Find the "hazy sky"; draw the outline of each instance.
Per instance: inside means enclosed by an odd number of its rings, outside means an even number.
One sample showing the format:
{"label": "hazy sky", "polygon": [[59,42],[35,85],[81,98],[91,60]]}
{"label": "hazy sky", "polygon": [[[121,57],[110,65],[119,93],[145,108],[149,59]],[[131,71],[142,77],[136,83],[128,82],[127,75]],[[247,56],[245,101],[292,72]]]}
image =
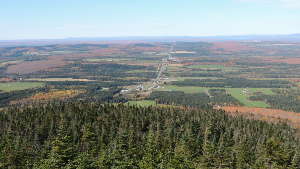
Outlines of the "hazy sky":
{"label": "hazy sky", "polygon": [[0,0],[0,40],[23,39],[57,38],[74,37],[100,37],[123,36],[176,36],[180,35],[193,36],[220,35],[261,34],[283,34],[300,33],[300,0]]}

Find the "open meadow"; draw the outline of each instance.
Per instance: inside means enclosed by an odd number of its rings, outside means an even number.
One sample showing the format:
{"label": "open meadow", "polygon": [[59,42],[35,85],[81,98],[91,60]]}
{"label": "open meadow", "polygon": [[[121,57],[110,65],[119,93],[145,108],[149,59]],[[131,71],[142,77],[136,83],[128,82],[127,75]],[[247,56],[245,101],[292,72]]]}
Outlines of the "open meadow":
{"label": "open meadow", "polygon": [[8,92],[22,90],[30,89],[35,88],[39,88],[44,86],[45,85],[44,83],[34,82],[7,82],[3,83],[0,83],[0,93],[1,91],[4,92]]}

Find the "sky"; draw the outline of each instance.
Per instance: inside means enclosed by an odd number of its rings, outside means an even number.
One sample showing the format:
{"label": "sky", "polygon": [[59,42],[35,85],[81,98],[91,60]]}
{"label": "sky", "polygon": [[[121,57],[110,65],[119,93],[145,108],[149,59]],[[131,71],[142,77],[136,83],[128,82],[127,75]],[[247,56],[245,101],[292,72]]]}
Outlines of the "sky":
{"label": "sky", "polygon": [[0,0],[0,40],[33,39],[51,39],[75,37],[111,37],[144,36],[204,36],[227,35],[290,34],[300,33],[300,0]]}

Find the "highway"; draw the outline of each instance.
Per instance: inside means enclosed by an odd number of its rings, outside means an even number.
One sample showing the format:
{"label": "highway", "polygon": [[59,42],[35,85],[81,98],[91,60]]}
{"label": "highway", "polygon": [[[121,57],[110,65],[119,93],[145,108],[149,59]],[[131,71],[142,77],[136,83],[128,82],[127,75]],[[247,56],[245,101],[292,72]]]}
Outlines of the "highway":
{"label": "highway", "polygon": [[145,84],[140,84],[134,87],[124,90],[123,90],[118,94],[129,94],[135,92],[150,92],[154,89],[159,87],[159,86],[162,82],[162,76],[163,74],[167,69],[170,60],[174,59],[172,55],[173,49],[174,51],[174,46],[172,45],[167,56],[163,58],[162,59],[158,66],[158,70],[156,78],[151,81],[150,83],[151,83],[150,87],[146,88],[143,88],[147,85],[144,85],[150,82],[143,83]]}
{"label": "highway", "polygon": [[161,84],[162,80],[162,76],[165,71],[166,71],[169,64],[169,62],[173,57],[172,58],[172,53],[174,49],[174,48],[173,44],[170,49],[167,57],[162,59],[161,63],[159,65],[159,69],[157,75],[157,76],[153,81],[152,86],[147,89],[149,91],[150,91],[156,88]]}

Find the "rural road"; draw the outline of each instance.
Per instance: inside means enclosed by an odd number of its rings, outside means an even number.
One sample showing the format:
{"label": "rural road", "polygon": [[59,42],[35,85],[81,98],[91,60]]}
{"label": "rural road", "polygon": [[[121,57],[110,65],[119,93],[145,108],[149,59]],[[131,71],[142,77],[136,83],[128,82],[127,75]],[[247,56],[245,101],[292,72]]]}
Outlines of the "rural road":
{"label": "rural road", "polygon": [[174,51],[174,46],[172,45],[170,49],[167,57],[162,59],[161,63],[159,65],[159,69],[156,79],[153,81],[152,86],[147,89],[149,91],[157,87],[159,86],[157,85],[159,85],[161,81],[162,75],[164,72],[165,71],[166,71],[169,64],[169,60],[171,60],[173,58],[171,52],[172,54],[173,49]]}
{"label": "rural road", "polygon": [[[145,89],[147,93],[148,92],[151,91],[156,88],[160,86],[159,85],[161,82],[163,73],[166,71],[170,60],[173,58],[172,55],[173,49],[174,51],[174,46],[172,45],[167,56],[164,59],[163,57],[160,64],[159,62],[158,69],[158,70],[156,78],[152,80],[151,85],[149,88]],[[139,87],[140,88],[142,88],[146,85],[142,84],[140,84],[135,87],[128,89],[124,91],[122,91],[118,94],[128,94],[137,91],[139,91]],[[144,91],[142,90],[140,90],[140,91]]]}

